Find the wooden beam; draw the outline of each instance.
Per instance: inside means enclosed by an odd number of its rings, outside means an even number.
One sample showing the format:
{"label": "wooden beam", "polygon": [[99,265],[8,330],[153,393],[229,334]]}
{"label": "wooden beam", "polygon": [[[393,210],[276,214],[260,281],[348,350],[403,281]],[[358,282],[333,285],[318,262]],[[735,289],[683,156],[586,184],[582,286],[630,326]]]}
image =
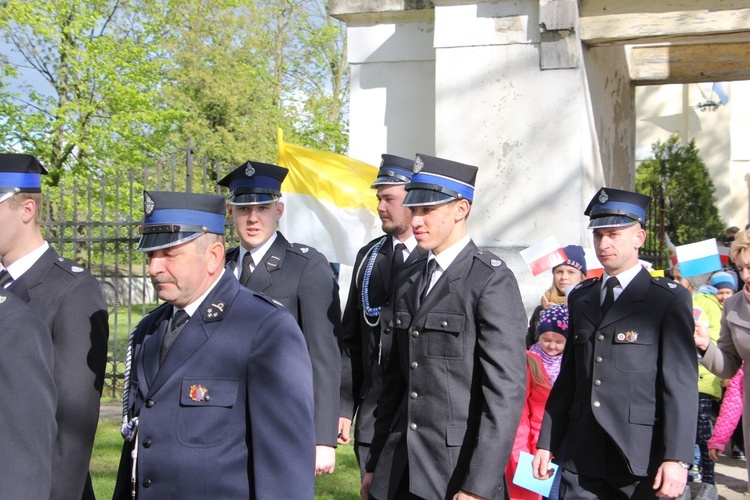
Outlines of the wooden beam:
{"label": "wooden beam", "polygon": [[692,44],[685,45],[632,46],[630,57],[630,77],[637,84],[706,82],[744,80],[750,79],[750,42],[742,43]]}
{"label": "wooden beam", "polygon": [[750,32],[750,7],[725,10],[717,10],[701,9],[653,13],[641,12],[587,16],[582,15],[579,21],[578,31],[579,39],[588,45],[616,43],[652,42],[659,39],[686,36],[731,33]]}

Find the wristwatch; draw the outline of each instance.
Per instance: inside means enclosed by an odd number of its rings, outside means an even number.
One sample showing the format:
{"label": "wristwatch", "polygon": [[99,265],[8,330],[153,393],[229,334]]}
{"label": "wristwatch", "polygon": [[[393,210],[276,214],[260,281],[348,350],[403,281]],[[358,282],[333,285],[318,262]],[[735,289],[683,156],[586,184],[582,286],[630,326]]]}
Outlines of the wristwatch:
{"label": "wristwatch", "polygon": [[677,461],[677,462],[683,469],[687,470],[691,469],[692,466],[693,465],[683,461]]}

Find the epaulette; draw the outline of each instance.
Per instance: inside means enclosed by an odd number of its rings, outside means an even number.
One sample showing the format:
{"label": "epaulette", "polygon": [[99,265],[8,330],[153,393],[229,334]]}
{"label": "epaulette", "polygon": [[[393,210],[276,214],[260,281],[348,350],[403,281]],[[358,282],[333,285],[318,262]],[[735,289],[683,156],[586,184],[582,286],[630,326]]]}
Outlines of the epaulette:
{"label": "epaulette", "polygon": [[570,293],[589,287],[600,282],[600,278],[596,277],[594,277],[582,281],[573,287],[573,288]]}
{"label": "epaulette", "polygon": [[71,260],[59,256],[55,263],[56,265],[70,274],[77,277],[82,276],[87,274],[85,268],[79,265],[75,262]]}
{"label": "epaulette", "polygon": [[489,267],[493,269],[498,269],[507,268],[505,262],[492,252],[481,250],[477,250],[475,254],[475,258],[476,258],[485,264]]}
{"label": "epaulette", "polygon": [[316,249],[307,245],[295,243],[290,243],[287,249],[294,253],[308,258],[317,253],[318,253]]}
{"label": "epaulette", "polygon": [[681,291],[684,287],[681,285],[670,279],[665,277],[657,277],[651,276],[651,282],[673,293],[677,293]]}
{"label": "epaulette", "polygon": [[283,308],[284,306],[282,303],[276,300],[261,292],[257,292],[253,291],[253,294],[257,296],[258,298],[262,299],[266,302],[278,308]]}

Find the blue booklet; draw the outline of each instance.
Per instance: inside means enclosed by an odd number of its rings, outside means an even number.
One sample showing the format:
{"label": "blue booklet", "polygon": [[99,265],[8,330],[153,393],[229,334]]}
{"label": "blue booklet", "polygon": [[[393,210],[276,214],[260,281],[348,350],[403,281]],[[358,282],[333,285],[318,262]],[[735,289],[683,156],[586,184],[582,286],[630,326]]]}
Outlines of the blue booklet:
{"label": "blue booklet", "polygon": [[513,478],[513,483],[521,487],[539,494],[544,497],[548,497],[555,477],[558,471],[558,465],[550,462],[549,469],[554,471],[553,475],[547,479],[536,479],[533,475],[532,463],[534,456],[526,452],[521,451],[516,471]]}

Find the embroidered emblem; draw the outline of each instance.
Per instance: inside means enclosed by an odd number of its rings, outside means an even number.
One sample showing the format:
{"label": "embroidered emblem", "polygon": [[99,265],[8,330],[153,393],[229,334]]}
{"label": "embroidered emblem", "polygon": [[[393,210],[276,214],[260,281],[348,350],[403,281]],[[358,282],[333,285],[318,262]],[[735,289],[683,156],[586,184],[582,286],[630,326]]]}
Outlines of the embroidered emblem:
{"label": "embroidered emblem", "polygon": [[424,168],[424,164],[422,158],[419,156],[417,156],[414,163],[413,173],[419,173]]}
{"label": "embroidered emblem", "polygon": [[602,189],[598,199],[600,203],[604,204],[605,203],[606,203],[608,199],[608,195],[606,193],[604,189]]}
{"label": "embroidered emblem", "polygon": [[144,210],[145,214],[150,216],[153,212],[155,207],[155,203],[153,199],[151,198],[149,194],[144,192]]}
{"label": "embroidered emblem", "polygon": [[189,391],[189,398],[193,401],[197,402],[210,401],[210,396],[207,388],[200,385],[195,384],[190,386]]}
{"label": "embroidered emblem", "polygon": [[249,164],[246,167],[245,171],[245,175],[248,177],[252,177],[255,173],[256,172],[253,166]]}
{"label": "embroidered emblem", "polygon": [[223,315],[226,304],[220,301],[216,302],[210,304],[209,306],[205,308],[205,314],[208,319],[217,319]]}
{"label": "embroidered emblem", "polygon": [[493,267],[497,267],[501,265],[502,265],[502,261],[498,259],[492,259],[490,262]]}
{"label": "embroidered emblem", "polygon": [[302,247],[301,246],[300,251],[304,254],[308,253],[309,249],[308,247]]}
{"label": "embroidered emblem", "polygon": [[84,271],[84,268],[77,266],[72,266],[71,269],[72,272],[79,273]]}

